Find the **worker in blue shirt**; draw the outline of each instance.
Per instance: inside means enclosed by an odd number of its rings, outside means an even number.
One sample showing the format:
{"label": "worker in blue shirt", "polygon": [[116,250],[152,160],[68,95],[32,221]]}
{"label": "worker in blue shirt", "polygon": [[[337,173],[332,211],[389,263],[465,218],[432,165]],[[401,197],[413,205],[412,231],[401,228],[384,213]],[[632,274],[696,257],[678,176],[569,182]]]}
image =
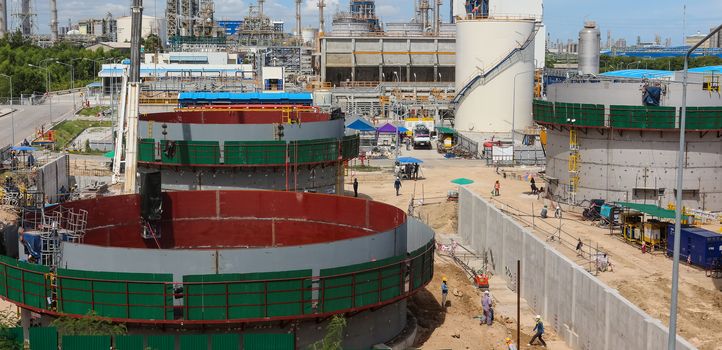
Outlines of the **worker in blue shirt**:
{"label": "worker in blue shirt", "polygon": [[533,345],[532,343],[537,339],[538,339],[542,346],[546,347],[546,344],[544,340],[543,341],[544,326],[540,315],[536,315],[535,320],[536,324],[533,330],[534,331],[536,332],[534,336],[530,339],[529,345]]}
{"label": "worker in blue shirt", "polygon": [[444,309],[446,307],[446,303],[448,292],[447,278],[444,276],[442,279],[441,291],[442,295],[441,304]]}

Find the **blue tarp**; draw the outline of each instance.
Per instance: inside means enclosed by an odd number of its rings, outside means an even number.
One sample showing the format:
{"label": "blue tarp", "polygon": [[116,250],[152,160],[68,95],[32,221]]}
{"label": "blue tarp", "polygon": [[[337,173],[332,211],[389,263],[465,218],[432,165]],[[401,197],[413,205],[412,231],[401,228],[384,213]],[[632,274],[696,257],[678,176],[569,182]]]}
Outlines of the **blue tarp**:
{"label": "blue tarp", "polygon": [[225,92],[221,93],[203,92],[183,92],[179,94],[178,100],[180,105],[213,103],[217,104],[292,104],[311,105],[313,102],[312,93],[287,93],[283,92],[277,93],[273,92],[265,93],[261,92],[239,93],[231,93]]}
{"label": "blue tarp", "polygon": [[665,70],[636,69],[626,69],[624,70],[611,71],[600,74],[601,76],[612,77],[626,78],[635,79],[641,79],[646,78],[650,79],[671,78],[674,76],[674,72]]}
{"label": "blue tarp", "polygon": [[399,127],[398,128],[398,132],[401,133],[405,133],[409,131],[410,130],[402,126],[401,126]]}
{"label": "blue tarp", "polygon": [[399,163],[403,164],[408,163],[419,163],[419,164],[423,163],[423,161],[419,159],[412,157],[401,157],[397,159]]}
{"label": "blue tarp", "polygon": [[368,122],[360,118],[347,125],[346,128],[361,131],[376,131],[376,129]]}

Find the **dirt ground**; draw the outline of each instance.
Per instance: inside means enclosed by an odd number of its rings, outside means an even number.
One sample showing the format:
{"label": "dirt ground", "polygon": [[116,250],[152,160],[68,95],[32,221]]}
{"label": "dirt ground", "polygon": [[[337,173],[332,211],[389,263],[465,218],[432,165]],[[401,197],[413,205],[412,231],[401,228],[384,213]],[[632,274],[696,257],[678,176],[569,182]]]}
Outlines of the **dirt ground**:
{"label": "dirt ground", "polygon": [[[501,279],[492,279],[490,283],[496,311],[494,324],[490,326],[480,325],[477,317],[482,314],[480,302],[481,294],[471,283],[469,277],[451,260],[437,254],[435,261],[435,274],[429,285],[410,300],[409,307],[417,317],[419,325],[416,347],[423,349],[469,349],[498,350],[505,349],[504,340],[507,336],[516,339],[516,296],[509,290]],[[457,203],[446,200],[448,190],[457,190],[457,186],[448,181],[461,176],[468,177],[470,163],[465,161],[449,161],[456,169],[447,168],[447,163],[436,164],[431,160],[421,170],[424,179],[418,181],[404,180],[400,195],[396,197],[393,185],[393,172],[390,161],[378,161],[372,165],[382,167],[383,171],[367,172],[352,172],[347,179],[346,194],[352,194],[351,182],[355,176],[359,179],[359,196],[391,204],[407,211],[412,198],[419,216],[434,229],[440,240],[457,232]],[[521,344],[527,344],[531,337],[533,326],[533,312],[522,299]],[[545,338],[550,349],[569,349],[547,326]],[[446,311],[441,308],[440,284],[442,276],[447,277],[450,288]],[[436,158],[436,154],[429,151],[413,151],[410,155]],[[519,349],[533,349],[542,347],[522,345]]]}
{"label": "dirt ground", "polygon": [[[378,161],[371,165],[383,167],[381,172],[354,172],[348,175],[346,189],[350,192],[353,176],[358,177],[360,195],[391,204],[407,211],[412,198],[422,219],[433,227],[439,235],[456,233],[456,203],[446,203],[447,192],[458,188],[450,180],[463,177],[476,181],[467,188],[489,198],[494,181],[499,180],[501,184],[501,195],[493,199],[499,207],[512,206],[529,214],[538,212],[545,204],[552,208],[557,204],[529,194],[529,183],[511,174],[522,175],[535,174],[537,169],[531,168],[508,169],[506,178],[480,161],[444,159],[434,151],[404,151],[404,156],[412,156],[424,160],[421,170],[422,177],[419,181],[404,180],[399,197],[394,194],[391,161]],[[411,305],[422,314],[422,341],[419,346],[426,349],[462,349],[467,346],[471,348],[496,349],[505,336],[516,328],[513,324],[506,327],[498,324],[490,328],[478,326],[478,321],[469,319],[479,314],[479,298],[460,269],[450,263],[437,258],[437,269],[433,280],[427,288],[428,292],[417,295]],[[597,276],[600,280],[619,290],[620,294],[654,317],[659,318],[664,324],[668,323],[672,262],[661,252],[642,254],[640,249],[621,240],[618,234],[610,235],[609,230],[593,226],[565,208],[562,226],[565,231],[602,250],[608,252],[615,272],[602,272]],[[722,280],[707,277],[702,270],[682,264],[680,268],[680,283],[678,331],[683,337],[702,350],[722,349],[722,284]],[[441,274],[446,274],[456,287],[461,290],[463,297],[450,297],[452,305],[446,314],[440,314],[437,287],[440,283]],[[545,240],[548,235],[537,228],[557,227],[559,219],[540,219],[537,215],[534,232]],[[573,260],[586,266],[587,262],[577,257],[572,247],[557,244],[556,249]],[[452,306],[457,304],[464,305],[464,311]],[[462,336],[457,339],[450,336],[457,333]],[[537,185],[543,185],[537,177]]]}

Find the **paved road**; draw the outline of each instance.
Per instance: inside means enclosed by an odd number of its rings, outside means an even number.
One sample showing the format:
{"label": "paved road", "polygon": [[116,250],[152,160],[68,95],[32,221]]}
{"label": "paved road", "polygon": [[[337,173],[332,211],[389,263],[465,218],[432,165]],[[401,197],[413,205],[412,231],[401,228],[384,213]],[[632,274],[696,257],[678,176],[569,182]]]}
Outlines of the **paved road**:
{"label": "paved road", "polygon": [[[49,104],[47,103],[33,106],[29,105],[14,106],[17,110],[12,114],[0,117],[0,148],[12,143],[13,125],[14,123],[15,144],[20,143],[26,136],[30,141],[30,136],[43,125],[47,128],[50,122],[50,117]],[[53,116],[52,121],[56,123],[69,117],[72,115],[73,104],[71,95],[53,96],[52,111]],[[0,105],[0,109],[8,108],[11,106],[5,105]]]}

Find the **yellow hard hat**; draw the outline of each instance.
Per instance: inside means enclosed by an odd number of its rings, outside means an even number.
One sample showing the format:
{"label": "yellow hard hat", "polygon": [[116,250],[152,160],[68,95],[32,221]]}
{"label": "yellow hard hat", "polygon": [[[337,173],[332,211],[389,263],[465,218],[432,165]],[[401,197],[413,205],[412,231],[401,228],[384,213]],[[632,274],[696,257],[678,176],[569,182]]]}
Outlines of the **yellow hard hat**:
{"label": "yellow hard hat", "polygon": [[507,337],[506,339],[505,337],[505,342],[510,343],[512,341],[511,338]]}
{"label": "yellow hard hat", "polygon": [[443,282],[446,282],[447,281],[447,277],[445,276],[443,276],[442,279]]}

